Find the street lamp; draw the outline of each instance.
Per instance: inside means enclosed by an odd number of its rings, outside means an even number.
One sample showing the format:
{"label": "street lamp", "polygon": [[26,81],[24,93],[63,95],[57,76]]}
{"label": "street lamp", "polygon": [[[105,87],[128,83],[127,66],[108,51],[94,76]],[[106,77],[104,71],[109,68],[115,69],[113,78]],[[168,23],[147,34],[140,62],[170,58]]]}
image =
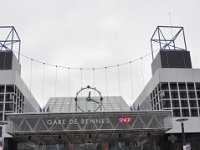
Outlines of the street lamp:
{"label": "street lamp", "polygon": [[189,119],[185,118],[182,118],[175,120],[181,123],[182,135],[182,144],[183,150],[184,150],[185,143],[185,139],[184,126],[184,121],[187,121]]}
{"label": "street lamp", "polygon": [[0,126],[8,124],[6,121],[0,121]]}

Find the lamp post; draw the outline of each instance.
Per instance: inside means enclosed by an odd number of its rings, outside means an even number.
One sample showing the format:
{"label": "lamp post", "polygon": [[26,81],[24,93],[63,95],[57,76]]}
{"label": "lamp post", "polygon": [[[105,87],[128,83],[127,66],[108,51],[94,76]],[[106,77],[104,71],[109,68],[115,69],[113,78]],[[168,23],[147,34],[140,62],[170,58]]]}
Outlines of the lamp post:
{"label": "lamp post", "polygon": [[184,126],[184,121],[187,121],[189,119],[185,118],[182,118],[175,120],[181,123],[182,137],[182,144],[183,150],[184,150],[184,147],[186,143],[185,144],[185,139]]}
{"label": "lamp post", "polygon": [[2,136],[1,134],[2,142],[2,147],[0,147],[0,150],[3,150],[4,145],[4,141],[3,130],[3,126],[7,124],[9,124],[5,121],[0,121],[0,125],[2,128]]}

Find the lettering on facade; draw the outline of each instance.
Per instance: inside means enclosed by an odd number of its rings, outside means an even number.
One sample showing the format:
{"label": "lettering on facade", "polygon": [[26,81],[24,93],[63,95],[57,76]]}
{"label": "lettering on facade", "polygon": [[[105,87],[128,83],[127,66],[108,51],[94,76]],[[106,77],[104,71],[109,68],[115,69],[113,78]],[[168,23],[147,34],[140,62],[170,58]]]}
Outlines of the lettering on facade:
{"label": "lettering on facade", "polygon": [[47,125],[51,126],[52,125],[61,125],[72,124],[70,125],[77,124],[84,124],[82,125],[89,124],[109,124],[110,122],[111,121],[107,118],[101,118],[95,119],[91,118],[81,119],[72,118],[70,119],[50,119],[46,121]]}

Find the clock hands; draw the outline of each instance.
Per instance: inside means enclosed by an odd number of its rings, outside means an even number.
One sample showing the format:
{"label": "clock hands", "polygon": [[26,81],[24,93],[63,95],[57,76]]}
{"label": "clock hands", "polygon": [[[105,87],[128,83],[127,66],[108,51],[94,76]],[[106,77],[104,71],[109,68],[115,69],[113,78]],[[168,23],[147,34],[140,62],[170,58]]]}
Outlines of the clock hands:
{"label": "clock hands", "polygon": [[99,104],[100,103],[95,100],[92,99],[90,100]]}
{"label": "clock hands", "polygon": [[89,92],[88,97],[86,99],[87,101],[91,101],[91,96],[90,98],[91,92]]}
{"label": "clock hands", "polygon": [[99,105],[99,102],[91,98],[91,92],[89,92],[88,95],[89,96],[85,99],[89,102],[92,101],[98,103]]}

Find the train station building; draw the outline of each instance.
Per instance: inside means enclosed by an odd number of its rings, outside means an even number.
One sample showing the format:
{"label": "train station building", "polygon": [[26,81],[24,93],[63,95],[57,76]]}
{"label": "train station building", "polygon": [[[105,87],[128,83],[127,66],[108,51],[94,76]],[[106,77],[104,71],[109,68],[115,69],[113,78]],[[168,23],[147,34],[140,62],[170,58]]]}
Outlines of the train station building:
{"label": "train station building", "polygon": [[[170,150],[188,148],[195,150],[200,149],[200,129],[199,131],[200,122],[199,118],[200,114],[200,69],[193,69],[190,56],[190,52],[187,49],[184,32],[182,27],[176,27],[158,26],[151,39],[152,45],[152,77],[139,96],[130,108],[122,97],[118,96],[103,96],[97,88],[89,86],[81,88],[73,97],[51,97],[46,104],[45,111],[41,112],[38,104],[31,93],[26,86],[20,76],[20,65],[12,50],[7,49],[0,52],[0,57],[9,65],[4,65],[0,72],[0,84],[1,108],[2,119],[1,117],[2,136],[4,140],[4,149],[9,150],[110,150],[116,150],[120,149],[127,150]],[[173,38],[169,39],[162,32],[162,28],[177,31]],[[158,44],[159,51],[154,58],[154,43]],[[180,42],[175,41],[181,36],[183,43],[179,46]],[[10,28],[14,31],[14,28]]]}

